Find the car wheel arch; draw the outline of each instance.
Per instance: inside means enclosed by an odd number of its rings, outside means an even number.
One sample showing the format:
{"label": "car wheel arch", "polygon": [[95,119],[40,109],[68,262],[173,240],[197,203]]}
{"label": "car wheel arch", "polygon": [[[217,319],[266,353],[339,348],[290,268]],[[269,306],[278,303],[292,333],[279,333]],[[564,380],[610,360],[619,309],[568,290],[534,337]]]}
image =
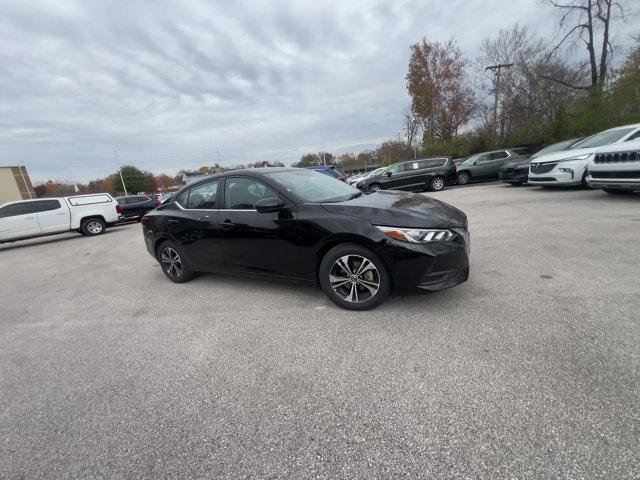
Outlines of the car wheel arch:
{"label": "car wheel arch", "polygon": [[[386,254],[378,248],[375,242],[366,237],[355,234],[339,234],[328,239],[317,249],[314,258],[314,279],[317,284],[320,285],[319,274],[320,266],[323,258],[331,249],[341,244],[355,244],[370,249],[381,258],[387,268],[389,261],[386,257]],[[392,284],[391,286],[393,290],[393,279],[391,279]]]}

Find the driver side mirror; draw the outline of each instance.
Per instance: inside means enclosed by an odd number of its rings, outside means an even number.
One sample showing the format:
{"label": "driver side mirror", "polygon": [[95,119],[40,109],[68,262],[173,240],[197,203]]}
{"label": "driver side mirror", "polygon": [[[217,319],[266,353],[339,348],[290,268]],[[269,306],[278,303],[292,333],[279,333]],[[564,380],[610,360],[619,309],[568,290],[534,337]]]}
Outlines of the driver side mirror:
{"label": "driver side mirror", "polygon": [[258,213],[268,213],[277,212],[282,210],[286,207],[283,202],[280,198],[265,198],[255,203],[254,207]]}
{"label": "driver side mirror", "polygon": [[386,171],[386,176],[389,177],[391,177],[393,174],[393,172],[389,171],[387,173]]}

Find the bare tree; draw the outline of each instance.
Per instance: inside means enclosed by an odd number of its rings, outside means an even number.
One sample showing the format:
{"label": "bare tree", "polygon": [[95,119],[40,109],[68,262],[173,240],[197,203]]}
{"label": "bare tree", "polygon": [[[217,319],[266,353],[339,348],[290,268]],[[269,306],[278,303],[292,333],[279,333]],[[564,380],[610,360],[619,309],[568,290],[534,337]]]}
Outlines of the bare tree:
{"label": "bare tree", "polygon": [[[574,0],[564,1],[550,0],[549,4],[557,10],[560,16],[559,24],[560,30],[559,34],[563,34],[562,38],[554,45],[547,57],[548,61],[568,42],[583,42],[588,53],[587,63],[590,73],[590,85],[572,85],[551,77],[544,77],[549,80],[556,81],[566,86],[577,89],[588,89],[595,86],[605,84],[612,48],[610,41],[612,21],[624,17],[625,13],[624,0]],[[599,62],[595,46],[600,43],[600,57]]]}
{"label": "bare tree", "polygon": [[419,118],[412,113],[408,108],[403,114],[403,124],[402,135],[404,143],[410,148],[414,148],[414,145],[418,138],[420,132],[421,126]]}

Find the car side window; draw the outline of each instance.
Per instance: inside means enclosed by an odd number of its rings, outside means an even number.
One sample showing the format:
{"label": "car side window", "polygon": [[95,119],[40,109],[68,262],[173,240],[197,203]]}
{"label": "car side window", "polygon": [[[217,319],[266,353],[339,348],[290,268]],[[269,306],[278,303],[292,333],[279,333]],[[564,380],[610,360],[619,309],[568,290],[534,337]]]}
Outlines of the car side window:
{"label": "car side window", "polygon": [[501,151],[499,152],[495,152],[489,155],[492,160],[499,159],[507,158],[509,156],[507,152],[505,151]]}
{"label": "car side window", "polygon": [[37,212],[42,212],[56,210],[62,207],[59,200],[51,199],[53,200],[46,200],[34,202],[35,210]]}
{"label": "car side window", "polygon": [[225,185],[225,200],[226,208],[240,210],[254,209],[255,203],[262,199],[271,198],[282,198],[279,194],[269,187],[258,181],[253,179],[240,177],[234,178],[227,178]]}
{"label": "car side window", "polygon": [[22,215],[34,213],[34,209],[33,202],[20,202],[8,205],[0,208],[0,218],[4,218]]}
{"label": "car side window", "polygon": [[478,157],[475,162],[481,164],[479,163],[484,163],[489,161],[491,160],[491,156],[490,154],[486,154]]}
{"label": "car side window", "polygon": [[201,184],[192,188],[187,192],[189,196],[185,206],[180,200],[179,203],[189,209],[217,209],[217,194],[219,181],[215,180]]}
{"label": "car side window", "polygon": [[406,170],[406,164],[397,164],[392,166],[391,166],[388,171],[394,174],[404,173]]}
{"label": "car side window", "polygon": [[446,162],[446,159],[430,159],[432,160],[427,160],[425,161],[427,169],[428,168],[435,168],[444,166]]}
{"label": "car side window", "polygon": [[633,134],[626,140],[624,141],[629,141],[639,139],[640,137],[640,130],[637,131],[637,132]]}

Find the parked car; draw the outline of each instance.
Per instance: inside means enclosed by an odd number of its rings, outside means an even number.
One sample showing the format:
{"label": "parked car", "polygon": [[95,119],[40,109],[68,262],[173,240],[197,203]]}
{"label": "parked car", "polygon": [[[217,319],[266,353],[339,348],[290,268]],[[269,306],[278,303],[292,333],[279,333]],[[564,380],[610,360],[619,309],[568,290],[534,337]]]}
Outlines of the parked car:
{"label": "parked car", "polygon": [[530,162],[541,156],[555,152],[565,150],[582,140],[582,138],[575,138],[552,144],[540,150],[529,157],[522,157],[507,161],[501,168],[499,172],[499,179],[514,186],[523,184],[527,182]]}
{"label": "parked car", "polygon": [[359,181],[369,177],[374,176],[380,173],[385,170],[386,167],[381,167],[365,173],[361,175],[353,181],[349,180],[346,182],[351,185],[355,186]]}
{"label": "parked car", "polygon": [[103,234],[108,225],[118,222],[120,214],[120,208],[117,202],[108,194],[92,194],[55,198],[32,199],[5,203],[0,208],[0,243],[48,235],[63,233],[76,230],[85,235],[93,236]]}
{"label": "parked car", "polygon": [[499,172],[502,166],[507,162],[516,159],[523,159],[524,157],[513,150],[507,149],[499,150],[479,153],[468,157],[456,165],[457,169],[456,180],[458,184],[463,185],[473,181],[485,180],[498,178]]}
{"label": "parked car", "polygon": [[293,168],[257,168],[219,174],[185,187],[164,204],[142,218],[143,232],[147,250],[159,263],[168,279],[179,284],[189,280],[195,272],[232,272],[270,278],[282,278],[319,285],[333,302],[346,309],[367,310],[380,304],[392,292],[416,292],[437,291],[467,281],[469,269],[469,237],[467,219],[464,213],[440,201],[418,194],[391,191],[364,193],[345,183],[337,182],[318,172]]}
{"label": "parked car", "polygon": [[342,169],[337,165],[328,165],[324,166],[309,167],[311,168],[309,169],[319,172],[337,179],[346,182],[346,175]]}
{"label": "parked car", "polygon": [[397,163],[385,168],[377,174],[363,179],[357,183],[356,187],[362,190],[369,190],[374,191],[391,189],[398,190],[407,190],[422,191],[426,190],[437,191],[444,189],[447,183],[454,179],[456,170],[450,159],[446,157],[418,159]]}
{"label": "parked car", "polygon": [[581,141],[564,151],[547,154],[538,158],[530,164],[528,179],[528,183],[545,187],[564,186],[576,186],[580,185],[587,186],[587,168],[590,160],[598,149],[605,146],[615,144],[621,144],[628,141],[640,138],[640,124],[634,124],[614,128],[597,133]]}
{"label": "parked car", "polygon": [[115,199],[120,206],[122,214],[122,221],[140,220],[148,211],[152,210],[161,204],[162,202],[158,199],[143,195],[130,195],[128,196],[124,196],[116,197]]}
{"label": "parked car", "polygon": [[592,188],[600,188],[611,194],[626,194],[640,189],[640,139],[621,143],[599,149],[589,163],[587,181]]}

